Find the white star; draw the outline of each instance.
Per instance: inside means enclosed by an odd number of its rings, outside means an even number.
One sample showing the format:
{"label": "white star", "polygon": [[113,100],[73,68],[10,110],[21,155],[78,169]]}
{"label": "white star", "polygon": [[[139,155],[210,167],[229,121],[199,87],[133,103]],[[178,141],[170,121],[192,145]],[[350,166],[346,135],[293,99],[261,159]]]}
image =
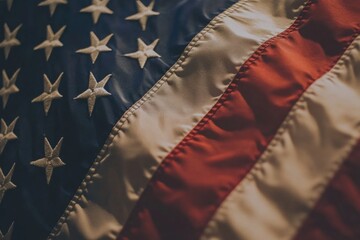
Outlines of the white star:
{"label": "white star", "polygon": [[39,3],[38,6],[49,6],[50,15],[52,16],[56,10],[57,5],[60,4],[67,4],[67,0],[44,0],[44,1]]}
{"label": "white star", "polygon": [[2,200],[6,191],[12,189],[16,188],[16,186],[15,184],[11,182],[12,177],[14,172],[15,165],[14,163],[12,167],[6,176],[4,174],[1,168],[0,169],[0,204]]}
{"label": "white star", "polygon": [[136,1],[138,11],[139,12],[126,18],[126,20],[139,20],[140,23],[143,31],[145,31],[148,18],[148,17],[153,16],[159,15],[161,13],[153,11],[153,9],[155,2],[154,0],[147,6],[146,6],[139,0]]}
{"label": "white star", "polygon": [[56,99],[62,98],[63,96],[59,93],[58,89],[61,81],[62,79],[63,73],[61,73],[58,77],[54,84],[52,84],[46,74],[43,75],[44,85],[44,92],[40,95],[32,100],[32,103],[37,102],[43,102],[44,107],[45,115],[47,115],[50,108],[53,100]]}
{"label": "white star", "polygon": [[15,84],[19,73],[20,72],[20,68],[16,70],[16,71],[10,79],[9,78],[5,70],[2,71],[3,82],[3,86],[0,90],[0,96],[2,97],[3,107],[4,108],[6,107],[9,97],[12,94],[19,92],[19,90]]}
{"label": "white star", "polygon": [[80,12],[92,13],[93,22],[96,24],[98,21],[102,13],[103,14],[113,14],[113,11],[109,9],[106,5],[108,4],[109,0],[92,0],[92,5],[90,5],[80,10]]}
{"label": "white star", "polygon": [[[7,0],[7,4],[8,10],[9,12],[11,9],[13,4],[13,0]],[[1,239],[1,238],[0,237],[0,239]]]}
{"label": "white star", "polygon": [[146,62],[148,58],[158,57],[162,57],[159,54],[154,51],[154,49],[158,43],[159,41],[159,39],[157,39],[150,44],[151,45],[147,45],[139,38],[137,39],[138,43],[138,51],[131,53],[125,54],[126,57],[137,59],[141,68],[144,68]]}
{"label": "white star", "polygon": [[21,24],[16,27],[13,31],[11,31],[6,23],[4,25],[4,35],[5,37],[3,41],[1,42],[0,43],[0,48],[4,48],[5,59],[7,59],[9,55],[10,51],[12,47],[21,45],[21,43],[16,37],[16,36],[22,25]]}
{"label": "white star", "polygon": [[66,27],[67,26],[63,26],[59,31],[54,34],[54,33],[50,25],[47,25],[47,39],[35,47],[34,46],[34,50],[45,49],[46,60],[48,60],[50,58],[53,48],[58,47],[62,47],[63,45],[63,44],[60,40],[61,37]]}
{"label": "white star", "polygon": [[11,122],[9,126],[8,126],[4,120],[5,119],[1,119],[1,123],[0,142],[0,154],[2,153],[8,141],[14,140],[18,138],[17,137],[13,132],[17,121],[18,119],[18,117]]}
{"label": "white star", "polygon": [[105,77],[99,82],[97,82],[92,72],[90,72],[89,82],[89,86],[87,90],[86,90],[75,98],[73,99],[87,99],[88,103],[88,107],[89,115],[91,116],[93,111],[96,100],[97,97],[108,96],[112,94],[105,90],[105,88],[104,88],[111,76],[111,74],[110,74]]}
{"label": "white star", "polygon": [[45,157],[31,162],[30,164],[39,167],[45,168],[46,177],[47,181],[47,184],[49,184],[53,173],[54,168],[60,167],[65,165],[65,164],[61,159],[59,156],[63,140],[63,138],[61,138],[53,150],[47,138],[45,137],[44,141],[44,145]]}
{"label": "white star", "polygon": [[14,226],[14,223],[12,223],[8,230],[8,231],[5,236],[3,235],[1,231],[0,232],[0,240],[10,240],[12,239],[12,235]]}
{"label": "white star", "polygon": [[94,32],[90,32],[90,36],[91,44],[89,47],[77,50],[76,53],[79,53],[90,54],[92,61],[94,64],[100,52],[108,52],[113,50],[105,45],[109,42],[109,41],[113,35],[114,34],[111,34],[105,37],[104,39],[100,40],[99,39],[95,34]]}

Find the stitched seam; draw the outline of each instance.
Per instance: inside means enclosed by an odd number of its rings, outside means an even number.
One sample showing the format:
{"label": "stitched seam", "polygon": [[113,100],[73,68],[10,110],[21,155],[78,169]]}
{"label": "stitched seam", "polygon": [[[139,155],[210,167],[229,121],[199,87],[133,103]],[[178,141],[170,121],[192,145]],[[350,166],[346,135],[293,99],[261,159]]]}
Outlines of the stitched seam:
{"label": "stitched seam", "polygon": [[222,23],[222,20],[227,17],[232,13],[246,7],[250,3],[255,1],[253,0],[240,0],[211,20],[208,25],[197,34],[187,46],[182,54],[177,61],[153,87],[140,99],[129,108],[115,125],[111,131],[109,136],[88,172],[69,204],[57,223],[48,236],[48,240],[51,240],[60,232],[62,225],[66,223],[70,214],[74,209],[75,205],[80,202],[82,196],[85,194],[86,188],[96,173],[101,161],[106,158],[109,154],[106,154],[116,135],[120,132],[122,127],[134,113],[138,109],[146,102],[150,100],[153,96],[168,79],[185,63],[193,49],[196,49],[198,43],[205,35],[216,27],[216,25]]}
{"label": "stitched seam", "polygon": [[[263,164],[267,162],[266,160],[271,153],[272,153],[274,149],[279,143],[285,133],[290,127],[299,110],[305,105],[307,96],[314,94],[314,89],[311,88],[304,92],[301,97],[293,107],[286,118],[267,148],[252,169],[246,176],[243,180],[252,181],[261,171]],[[222,203],[214,215],[218,217],[212,219],[207,226],[215,228],[214,227],[219,220],[225,215],[225,207],[228,203],[233,201],[231,193],[229,194],[227,199]],[[336,65],[332,68],[326,81],[332,81],[335,77],[333,71],[338,71],[339,65],[343,65],[345,60],[348,59],[351,52],[356,46],[355,44],[347,48],[346,52],[342,56]],[[333,167],[329,174],[325,179],[322,185],[326,186],[327,179],[330,179],[333,174],[331,172],[336,171],[336,166],[342,163],[342,157],[340,160],[335,162]],[[244,184],[240,184],[232,191],[234,192],[243,193]],[[211,233],[211,229],[207,228],[204,233],[204,240],[209,238]],[[344,155],[348,156],[353,146],[357,141],[356,137],[354,144],[349,144],[349,149],[346,150]],[[302,217],[304,218],[298,220],[298,222],[294,225],[296,230],[296,226],[300,225],[302,221],[306,216]],[[316,201],[316,199],[314,196],[307,202],[312,203]],[[357,38],[354,43],[360,42],[360,38]],[[312,85],[316,87],[316,82]]]}

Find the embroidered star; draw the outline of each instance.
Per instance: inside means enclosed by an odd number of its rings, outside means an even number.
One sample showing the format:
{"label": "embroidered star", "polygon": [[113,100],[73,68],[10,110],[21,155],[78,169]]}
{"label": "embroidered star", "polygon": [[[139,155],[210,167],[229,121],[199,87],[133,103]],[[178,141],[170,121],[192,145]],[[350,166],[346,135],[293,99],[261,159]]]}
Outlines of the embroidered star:
{"label": "embroidered star", "polygon": [[109,9],[106,5],[108,4],[109,0],[92,0],[92,5],[90,5],[80,10],[80,12],[92,13],[92,18],[95,25],[98,21],[102,13],[103,14],[113,14],[113,11]]}
{"label": "embroidered star", "polygon": [[146,25],[148,20],[148,17],[153,16],[159,15],[161,13],[153,11],[153,9],[155,2],[154,0],[147,6],[146,6],[139,0],[136,1],[137,7],[138,13],[137,13],[126,18],[126,20],[139,20],[141,26],[143,31],[147,30],[146,29]]}
{"label": "embroidered star", "polygon": [[63,26],[59,31],[54,34],[54,33],[50,25],[47,25],[47,39],[35,47],[34,46],[34,50],[45,49],[46,60],[49,60],[50,57],[53,49],[54,48],[63,46],[63,44],[60,40],[61,37],[66,27],[67,26]]}
{"label": "embroidered star", "polygon": [[8,126],[4,120],[5,119],[1,119],[1,123],[0,140],[0,154],[2,153],[8,141],[14,140],[18,138],[17,137],[13,132],[17,121],[18,119],[18,117],[11,122],[9,126]]}
{"label": "embroidered star", "polygon": [[113,50],[107,46],[106,46],[109,41],[113,35],[114,34],[111,34],[105,37],[104,39],[100,40],[99,39],[95,34],[94,32],[90,32],[90,36],[91,44],[89,47],[77,50],[76,53],[79,53],[90,54],[92,61],[94,64],[100,52],[108,52]]}
{"label": "embroidered star", "polygon": [[0,240],[11,240],[12,238],[13,229],[14,227],[14,223],[12,223],[8,230],[8,231],[5,235],[5,236],[3,235],[1,231],[0,232]]}
{"label": "embroidered star", "polygon": [[108,96],[112,94],[105,90],[105,88],[104,88],[111,76],[111,74],[110,74],[105,77],[99,82],[97,82],[93,74],[93,73],[90,72],[89,82],[89,86],[87,90],[86,90],[75,98],[73,99],[87,99],[88,103],[88,107],[89,115],[91,116],[93,111],[96,100],[97,97]]}
{"label": "embroidered star", "polygon": [[4,196],[6,191],[9,190],[16,188],[16,186],[15,184],[11,182],[14,171],[15,165],[14,163],[12,167],[6,176],[4,174],[1,168],[0,169],[0,204]]}
{"label": "embroidered star", "polygon": [[52,84],[46,74],[43,75],[44,85],[44,92],[40,95],[32,100],[32,103],[37,102],[43,102],[44,107],[45,115],[47,115],[50,108],[53,100],[56,99],[62,98],[63,96],[59,93],[58,89],[61,81],[62,79],[63,73],[61,73],[58,77],[54,84]]}
{"label": "embroidered star", "polygon": [[0,48],[4,48],[5,59],[7,59],[10,53],[10,51],[12,47],[21,45],[21,43],[16,37],[16,36],[22,25],[21,24],[16,27],[13,31],[11,31],[6,23],[4,25],[4,35],[5,37],[3,41],[1,42],[0,43]]}
{"label": "embroidered star", "polygon": [[3,108],[7,107],[6,106],[10,95],[15,93],[19,92],[19,90],[15,84],[20,70],[20,68],[16,70],[16,71],[10,79],[9,78],[5,70],[2,71],[3,82],[3,86],[0,90],[0,95],[2,98]]}
{"label": "embroidered star", "polygon": [[[13,0],[7,0],[7,4],[8,10],[9,12],[11,9],[13,4]],[[0,237],[0,239],[1,239],[1,238]]]}
{"label": "embroidered star", "polygon": [[63,138],[61,138],[53,150],[47,138],[45,137],[44,141],[44,145],[45,157],[31,162],[30,164],[39,167],[45,168],[46,177],[47,181],[47,184],[49,184],[53,173],[54,168],[60,167],[65,165],[65,164],[61,159],[59,156],[63,140]]}
{"label": "embroidered star", "polygon": [[139,38],[137,39],[138,43],[138,51],[131,53],[125,54],[126,57],[137,59],[141,68],[144,68],[145,64],[149,57],[150,58],[157,57],[161,57],[159,54],[154,51],[154,49],[158,43],[159,41],[159,39],[157,39],[150,44],[151,45],[147,45]]}
{"label": "embroidered star", "polygon": [[37,5],[40,6],[49,6],[50,15],[52,16],[55,13],[57,5],[60,4],[67,4],[67,0],[45,0],[41,2]]}

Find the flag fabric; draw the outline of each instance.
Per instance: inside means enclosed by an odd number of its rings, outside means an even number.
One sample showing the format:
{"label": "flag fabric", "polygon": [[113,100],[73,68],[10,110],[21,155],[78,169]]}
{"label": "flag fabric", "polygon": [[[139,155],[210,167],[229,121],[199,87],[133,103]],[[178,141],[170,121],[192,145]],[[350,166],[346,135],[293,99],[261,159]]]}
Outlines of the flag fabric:
{"label": "flag fabric", "polygon": [[0,4],[0,22],[3,27],[0,37],[1,102],[0,167],[0,239],[28,240],[55,239],[93,240],[102,239],[135,240],[221,240],[360,239],[360,127],[360,4],[357,0],[149,0],[2,0]]}

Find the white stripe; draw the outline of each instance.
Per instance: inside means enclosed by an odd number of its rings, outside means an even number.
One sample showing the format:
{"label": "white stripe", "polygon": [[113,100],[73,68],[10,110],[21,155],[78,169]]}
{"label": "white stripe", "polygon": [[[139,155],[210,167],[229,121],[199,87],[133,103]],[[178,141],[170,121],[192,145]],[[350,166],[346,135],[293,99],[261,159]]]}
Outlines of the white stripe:
{"label": "white stripe", "polygon": [[352,44],[334,68],[311,86],[300,99],[292,110],[265,152],[254,167],[245,178],[221,205],[207,227],[202,238],[204,240],[232,240],[236,239],[257,240],[279,240],[292,238],[321,195],[329,181],[349,153],[360,136],[360,36]]}
{"label": "white stripe", "polygon": [[[302,4],[303,0],[282,0],[280,5],[278,0],[242,0],[217,17],[201,32],[194,38],[178,61],[152,89],[123,116],[115,127],[113,132],[91,171],[56,227],[52,233],[61,232],[57,239],[113,239],[121,229],[143,189],[160,163],[166,156],[202,118],[212,107],[220,97],[236,74],[237,70],[252,53],[265,41],[289,27],[297,13],[287,16],[295,2]],[[79,204],[78,199],[82,200]]]}

